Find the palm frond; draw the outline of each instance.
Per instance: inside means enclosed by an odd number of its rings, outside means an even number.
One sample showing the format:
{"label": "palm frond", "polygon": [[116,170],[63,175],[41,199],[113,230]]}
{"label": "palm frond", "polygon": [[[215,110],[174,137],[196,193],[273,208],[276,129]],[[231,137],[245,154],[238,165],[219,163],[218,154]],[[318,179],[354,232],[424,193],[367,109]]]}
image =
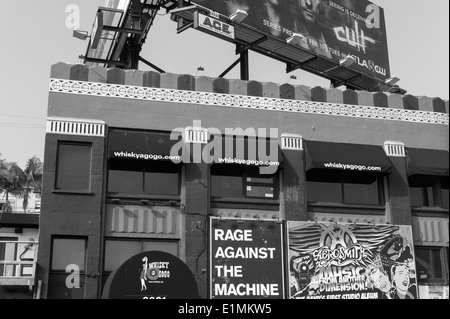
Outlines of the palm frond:
{"label": "palm frond", "polygon": [[38,181],[42,180],[43,168],[43,164],[41,160],[36,156],[34,156],[27,160],[26,166],[24,170],[25,175],[27,176],[27,180],[30,181]]}

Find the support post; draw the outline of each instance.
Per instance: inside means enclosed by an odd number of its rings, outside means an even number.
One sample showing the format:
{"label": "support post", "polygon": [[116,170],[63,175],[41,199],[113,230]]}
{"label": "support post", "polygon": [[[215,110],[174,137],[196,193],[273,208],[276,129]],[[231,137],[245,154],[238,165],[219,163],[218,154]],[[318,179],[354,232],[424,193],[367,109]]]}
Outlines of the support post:
{"label": "support post", "polygon": [[241,53],[240,54],[240,64],[241,76],[241,80],[249,81],[249,59],[248,50],[246,50]]}

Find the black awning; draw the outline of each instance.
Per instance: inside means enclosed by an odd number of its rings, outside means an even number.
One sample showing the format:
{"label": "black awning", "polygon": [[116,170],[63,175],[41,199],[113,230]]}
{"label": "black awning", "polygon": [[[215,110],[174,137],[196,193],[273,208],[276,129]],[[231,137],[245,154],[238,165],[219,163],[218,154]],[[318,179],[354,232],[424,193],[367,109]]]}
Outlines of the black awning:
{"label": "black awning", "polygon": [[0,216],[2,216],[0,223],[0,228],[3,227],[29,228],[38,228],[39,226],[39,219],[40,215],[38,214],[15,213],[4,213]]}
{"label": "black awning", "polygon": [[390,173],[391,167],[391,163],[384,150],[381,146],[354,144],[338,143],[311,141],[305,141],[306,171],[313,169],[342,170],[351,172],[372,173]]}
{"label": "black awning", "polygon": [[167,160],[172,148],[179,140],[170,140],[170,133],[166,132],[142,131],[120,130],[112,129],[109,133],[109,158],[136,159],[152,159]]}
{"label": "black awning", "polygon": [[426,175],[445,176],[449,176],[449,151],[428,149],[406,148],[407,166],[407,172],[408,176],[417,175]]}
{"label": "black awning", "polygon": [[[212,154],[214,163],[240,164],[244,165],[265,166],[269,165],[278,166],[282,165],[283,159],[282,152],[277,139],[249,137],[245,136],[227,136],[223,136],[217,143],[221,143],[214,146],[214,151],[210,153]],[[216,151],[218,149],[222,150],[220,154]]]}

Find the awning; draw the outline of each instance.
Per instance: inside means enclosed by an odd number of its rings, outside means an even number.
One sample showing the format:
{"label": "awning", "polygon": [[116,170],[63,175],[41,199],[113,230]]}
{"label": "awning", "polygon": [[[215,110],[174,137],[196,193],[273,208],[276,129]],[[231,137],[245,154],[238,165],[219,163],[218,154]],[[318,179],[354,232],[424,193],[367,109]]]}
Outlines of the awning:
{"label": "awning", "polygon": [[449,176],[449,151],[428,149],[410,148],[406,148],[407,166],[407,172],[408,176],[417,175],[426,175],[445,176]]}
{"label": "awning", "polygon": [[3,213],[0,222],[0,228],[3,227],[26,228],[38,228],[39,226],[39,214],[14,213]]}
{"label": "awning", "polygon": [[390,173],[391,167],[391,163],[384,150],[381,146],[354,144],[338,143],[311,141],[305,141],[306,171],[313,169],[340,170],[343,171],[367,173]]}
{"label": "awning", "polygon": [[150,159],[157,160],[170,160],[169,156],[172,148],[179,140],[170,140],[170,133],[166,132],[147,132],[143,131],[117,130],[112,129],[109,133],[109,158],[132,159],[141,159],[146,160]]}
{"label": "awning", "polygon": [[[236,136],[227,136],[223,136],[215,145],[213,141],[211,146],[214,146],[214,151],[210,151],[213,156],[213,163],[250,165],[257,166],[280,166],[283,161],[283,155],[277,139],[273,139],[267,138],[263,139],[254,137]],[[220,153],[216,151],[220,149]]]}
{"label": "awning", "polygon": [[[203,148],[207,147],[209,148],[213,163],[238,164],[260,166],[280,166],[283,158],[281,150],[277,139],[249,137],[243,136],[223,136],[216,141],[214,140],[209,141],[207,145],[201,145],[203,157]],[[150,132],[113,129],[109,133],[109,157],[122,159],[167,160],[173,159],[170,156],[171,150],[179,141],[170,139],[170,133],[164,132]],[[184,154],[180,158],[182,162],[193,162],[193,153],[196,148],[192,143],[187,149],[183,149]],[[177,155],[181,155],[178,147],[176,148]],[[190,158],[183,158],[186,156]]]}

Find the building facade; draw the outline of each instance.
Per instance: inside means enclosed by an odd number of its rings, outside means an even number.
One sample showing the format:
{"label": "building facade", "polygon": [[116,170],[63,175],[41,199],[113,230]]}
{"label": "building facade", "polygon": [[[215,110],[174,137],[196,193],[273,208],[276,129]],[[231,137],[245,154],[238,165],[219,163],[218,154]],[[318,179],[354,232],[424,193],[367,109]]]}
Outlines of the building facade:
{"label": "building facade", "polygon": [[[315,87],[202,77],[58,63],[52,66],[50,82],[37,270],[37,278],[41,285],[40,298],[100,298],[109,275],[131,257],[147,251],[164,251],[176,256],[188,266],[196,280],[199,298],[214,298],[212,271],[215,256],[211,251],[211,223],[219,218],[235,221],[261,220],[281,224],[280,241],[287,245],[288,222],[410,226],[413,244],[418,292],[416,297],[448,296],[448,220],[449,206],[448,202],[449,102],[438,98]],[[282,254],[283,284],[276,296],[289,298],[289,267],[285,250]],[[210,156],[213,144],[223,149],[221,156]]]}
{"label": "building facade", "polygon": [[24,210],[23,199],[23,190],[19,189],[14,192],[10,192],[7,197],[5,192],[0,192],[0,299],[31,299],[36,298],[38,289],[35,275],[38,247],[40,207],[40,193],[32,191],[28,199],[28,204]]}

